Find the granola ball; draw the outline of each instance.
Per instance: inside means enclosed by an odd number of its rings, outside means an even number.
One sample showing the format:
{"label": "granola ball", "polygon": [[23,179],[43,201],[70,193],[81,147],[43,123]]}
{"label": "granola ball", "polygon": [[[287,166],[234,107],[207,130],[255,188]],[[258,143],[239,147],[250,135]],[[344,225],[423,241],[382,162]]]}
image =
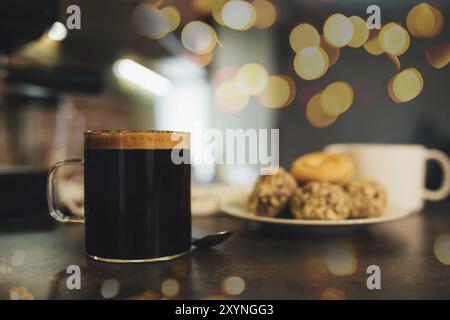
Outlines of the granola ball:
{"label": "granola ball", "polygon": [[288,206],[291,196],[297,185],[295,179],[283,169],[279,168],[275,174],[271,175],[263,175],[258,179],[249,198],[247,206],[249,211],[256,215],[262,216],[273,217],[277,216]]}
{"label": "granola ball", "polygon": [[349,196],[340,185],[327,182],[321,182],[315,181],[313,182],[309,182],[295,190],[291,202],[291,211],[294,217],[298,219],[332,220],[340,220],[345,219],[350,215],[351,203]]}
{"label": "granola ball", "polygon": [[385,189],[378,182],[368,179],[357,179],[345,185],[344,188],[351,198],[352,206],[350,213],[350,218],[356,219],[359,218],[367,218],[380,216],[385,208],[387,203],[387,197]]}

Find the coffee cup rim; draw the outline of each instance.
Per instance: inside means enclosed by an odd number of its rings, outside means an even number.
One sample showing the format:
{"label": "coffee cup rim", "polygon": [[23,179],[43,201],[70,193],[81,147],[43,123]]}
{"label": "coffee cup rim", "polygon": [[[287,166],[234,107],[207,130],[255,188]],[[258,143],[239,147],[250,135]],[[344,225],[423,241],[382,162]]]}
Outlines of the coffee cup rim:
{"label": "coffee cup rim", "polygon": [[146,134],[146,133],[150,134],[154,133],[155,134],[177,134],[190,135],[191,133],[186,131],[170,130],[127,130],[105,129],[100,129],[98,130],[88,130],[84,131],[84,135],[97,135],[95,134],[104,135],[111,135],[132,134]]}

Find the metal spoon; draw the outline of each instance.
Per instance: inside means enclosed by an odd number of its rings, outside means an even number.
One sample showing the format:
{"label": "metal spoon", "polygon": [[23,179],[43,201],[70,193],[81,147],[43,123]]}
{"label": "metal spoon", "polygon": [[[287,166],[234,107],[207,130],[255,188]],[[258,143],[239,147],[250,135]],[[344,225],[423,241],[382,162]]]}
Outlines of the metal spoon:
{"label": "metal spoon", "polygon": [[222,231],[220,232],[214,233],[203,237],[201,238],[192,238],[192,245],[193,245],[199,248],[207,248],[215,246],[227,240],[233,233],[232,231]]}

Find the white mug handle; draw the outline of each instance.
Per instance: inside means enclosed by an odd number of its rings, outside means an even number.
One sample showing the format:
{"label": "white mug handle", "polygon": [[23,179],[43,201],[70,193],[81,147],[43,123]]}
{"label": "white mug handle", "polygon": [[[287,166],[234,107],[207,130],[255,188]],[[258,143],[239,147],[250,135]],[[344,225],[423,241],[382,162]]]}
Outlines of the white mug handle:
{"label": "white mug handle", "polygon": [[426,160],[433,160],[437,162],[441,167],[443,173],[441,186],[437,190],[432,190],[425,188],[424,191],[424,198],[427,200],[436,201],[444,199],[450,194],[450,160],[448,156],[444,152],[434,149],[427,150]]}

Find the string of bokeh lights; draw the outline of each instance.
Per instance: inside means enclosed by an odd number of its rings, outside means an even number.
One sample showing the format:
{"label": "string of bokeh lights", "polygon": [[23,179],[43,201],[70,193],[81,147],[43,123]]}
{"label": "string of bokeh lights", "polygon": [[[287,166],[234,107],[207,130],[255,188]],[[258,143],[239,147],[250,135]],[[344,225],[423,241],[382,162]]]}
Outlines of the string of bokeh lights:
{"label": "string of bokeh lights", "polygon": [[[323,26],[323,35],[320,35],[315,27],[307,23],[299,24],[290,33],[289,42],[296,55],[293,62],[295,72],[304,80],[314,80],[322,77],[339,59],[340,49],[346,46],[353,48],[363,47],[368,53],[377,56],[384,53],[393,62],[397,71],[388,82],[387,91],[392,100],[398,103],[409,102],[423,91],[424,81],[420,71],[414,68],[401,69],[400,61],[398,57],[407,51],[411,41],[409,33],[418,38],[434,38],[441,32],[444,21],[442,14],[437,8],[425,3],[421,3],[410,10],[406,18],[406,29],[398,23],[388,23],[380,30],[369,30],[364,20],[357,16],[347,17],[339,12],[327,18]],[[269,76],[262,65],[248,64],[235,71],[239,77],[235,79],[228,77],[226,82],[216,84],[215,100],[218,107],[224,112],[237,113],[246,107],[252,95],[263,106],[276,109],[288,106],[295,96],[295,84],[292,79],[284,75]],[[239,31],[244,31],[253,27],[263,29],[268,28],[275,23],[278,14],[275,7],[269,0],[257,0],[250,2],[235,0],[194,0],[191,5],[204,15],[210,14],[218,24]],[[335,122],[337,116],[348,110],[353,101],[353,90],[347,82],[340,81],[327,86],[324,97],[313,95],[307,104],[306,117],[314,127],[325,127]],[[138,6],[133,14],[133,25],[137,33],[159,40],[180,26],[181,18],[179,10],[173,6],[160,7],[165,2],[162,0],[152,4],[145,3]],[[181,33],[181,39],[187,58],[201,66],[206,66],[214,59],[213,51],[219,42],[216,31],[208,23],[197,20],[186,23]],[[430,47],[425,53],[426,60],[433,67],[439,69],[447,65],[450,59],[450,46],[448,42]]]}
{"label": "string of bokeh lights", "polygon": [[[331,14],[323,24],[322,34],[310,23],[301,23],[293,28],[289,37],[290,46],[295,53],[293,64],[295,73],[302,79],[308,81],[319,79],[339,60],[341,48],[362,48],[372,55],[378,56],[384,53],[397,69],[388,82],[387,91],[391,99],[397,103],[405,103],[417,97],[423,90],[424,80],[420,71],[414,67],[401,70],[399,57],[409,49],[411,42],[411,36],[418,38],[434,38],[441,32],[444,22],[444,17],[438,8],[426,3],[421,3],[411,8],[403,25],[399,22],[389,22],[380,29],[369,30],[364,19],[357,16],[348,17],[340,13]],[[226,67],[218,70],[214,76],[215,102],[218,108],[225,113],[237,113],[245,108],[253,96],[261,106],[274,109],[282,109],[291,104],[296,93],[294,80],[285,75],[269,75],[264,67],[253,62],[238,68]],[[245,31],[252,28],[267,29],[274,25],[278,15],[276,6],[270,0],[255,0],[250,2],[238,0],[192,0],[191,7],[202,16],[211,16],[217,24],[238,31]],[[306,118],[313,127],[323,128],[331,125],[343,113],[349,109],[353,102],[353,89],[347,81],[338,81],[332,83],[311,97],[306,104]],[[137,32],[153,39],[160,39],[180,27],[181,13],[175,6],[163,6],[164,0],[152,4],[146,3],[139,5],[133,14],[133,24]],[[181,41],[185,51],[185,57],[203,67],[207,66],[213,60],[215,47],[221,44],[214,28],[206,22],[195,20],[185,24],[181,31]],[[450,60],[450,44],[448,42],[430,47],[425,53],[425,58],[432,67],[439,69],[447,65]]]}

